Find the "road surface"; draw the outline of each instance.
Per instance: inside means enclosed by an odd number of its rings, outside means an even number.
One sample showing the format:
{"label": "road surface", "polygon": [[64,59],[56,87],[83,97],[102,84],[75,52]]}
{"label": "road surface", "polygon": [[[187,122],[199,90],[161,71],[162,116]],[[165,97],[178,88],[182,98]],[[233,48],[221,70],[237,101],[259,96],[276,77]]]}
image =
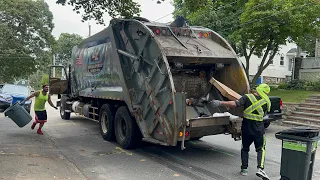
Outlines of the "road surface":
{"label": "road surface", "polygon": [[[235,141],[228,135],[220,135],[204,137],[198,141],[191,141],[186,143],[187,150],[181,151],[179,147],[165,147],[146,143],[137,149],[128,151],[120,148],[116,142],[106,142],[101,138],[97,122],[91,121],[78,116],[72,115],[70,120],[67,121],[60,119],[59,112],[47,105],[48,113],[49,118],[43,129],[44,135],[40,135],[36,134],[36,130],[31,130],[31,122],[23,128],[19,128],[13,121],[0,115],[0,179],[10,180],[13,179],[64,179],[87,180],[101,180],[105,179],[116,180],[145,180],[149,179],[156,180],[225,180],[254,180],[259,178],[255,176],[256,168],[256,155],[253,144],[251,148],[249,163],[249,175],[246,177],[239,175],[240,165],[240,155],[241,141]],[[265,162],[266,171],[272,180],[279,179],[280,175],[281,141],[275,138],[273,134],[285,128],[283,127],[271,125],[267,131],[266,164]],[[314,169],[314,180],[320,179],[320,153],[317,153],[316,162]]]}

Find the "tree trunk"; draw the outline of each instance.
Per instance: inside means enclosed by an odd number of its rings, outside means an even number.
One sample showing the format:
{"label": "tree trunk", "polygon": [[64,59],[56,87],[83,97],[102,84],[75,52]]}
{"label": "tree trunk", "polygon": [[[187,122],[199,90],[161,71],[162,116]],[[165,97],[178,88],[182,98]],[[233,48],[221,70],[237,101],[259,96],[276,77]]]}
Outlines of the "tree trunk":
{"label": "tree trunk", "polygon": [[294,66],[295,64],[294,71],[294,75],[293,79],[299,79],[299,75],[302,64],[302,58],[301,57],[297,57],[293,60],[295,61]]}
{"label": "tree trunk", "polygon": [[266,58],[266,57],[270,51],[270,48],[268,51],[268,47],[265,53],[264,57],[260,64],[259,68],[251,83],[252,88],[253,87],[256,85],[256,82],[258,78],[262,73],[270,64],[274,58],[274,57],[278,51],[278,45],[275,45],[274,49],[270,52],[272,52],[269,57],[268,61],[264,65]]}
{"label": "tree trunk", "polygon": [[250,82],[249,78],[250,80],[249,71],[250,66],[249,61],[251,59],[247,58],[246,58],[246,63],[245,72],[248,79]]}
{"label": "tree trunk", "polygon": [[247,50],[247,45],[245,40],[244,39],[243,37],[242,42],[242,49],[244,56],[246,60],[245,72],[248,80],[251,81],[249,80],[250,78],[249,74],[250,62],[249,64],[250,60],[250,59],[256,47],[255,45],[250,48],[250,51],[248,55]]}

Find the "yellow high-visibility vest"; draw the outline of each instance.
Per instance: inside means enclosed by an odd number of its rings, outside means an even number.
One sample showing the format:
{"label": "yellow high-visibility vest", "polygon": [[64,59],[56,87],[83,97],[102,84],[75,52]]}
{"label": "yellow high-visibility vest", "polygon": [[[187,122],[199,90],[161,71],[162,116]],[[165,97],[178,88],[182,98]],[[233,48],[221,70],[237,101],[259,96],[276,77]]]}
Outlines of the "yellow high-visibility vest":
{"label": "yellow high-visibility vest", "polygon": [[[249,99],[251,101],[252,105],[248,107],[244,110],[244,118],[251,120],[259,121],[263,121],[264,112],[262,106],[267,103],[267,101],[263,99],[262,99],[258,101],[254,95],[252,94],[246,94],[246,95]],[[259,113],[257,114],[252,113],[256,110]]]}

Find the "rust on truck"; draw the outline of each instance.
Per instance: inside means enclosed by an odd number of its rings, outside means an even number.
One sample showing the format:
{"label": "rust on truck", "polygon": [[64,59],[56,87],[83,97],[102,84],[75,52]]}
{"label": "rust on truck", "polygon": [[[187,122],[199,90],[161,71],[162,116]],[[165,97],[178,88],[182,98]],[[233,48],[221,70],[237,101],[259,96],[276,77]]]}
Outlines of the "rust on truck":
{"label": "rust on truck", "polygon": [[178,141],[182,141],[181,149],[184,149],[184,141],[199,138],[210,135],[231,133],[233,138],[238,138],[240,132],[238,127],[240,119],[230,119],[229,115],[214,116],[215,113],[231,112],[231,114],[239,114],[239,109],[232,110],[222,107],[213,107],[209,102],[214,99],[224,100],[229,99],[209,81],[213,78],[240,95],[248,92],[249,84],[240,61],[232,48],[225,39],[210,29],[203,27],[188,26],[183,19],[179,18],[170,24],[151,22],[144,18],[134,18],[132,19],[112,19],[108,27],[100,32],[86,39],[73,49],[71,63],[66,67],[61,67],[65,72],[66,81],[59,81],[59,77],[53,77],[50,73],[50,94],[58,94],[61,99],[60,111],[62,119],[69,119],[72,112],[100,122],[100,129],[104,139],[110,140],[115,136],[119,144],[125,148],[133,148],[139,137],[148,142],[169,146],[176,146]]}

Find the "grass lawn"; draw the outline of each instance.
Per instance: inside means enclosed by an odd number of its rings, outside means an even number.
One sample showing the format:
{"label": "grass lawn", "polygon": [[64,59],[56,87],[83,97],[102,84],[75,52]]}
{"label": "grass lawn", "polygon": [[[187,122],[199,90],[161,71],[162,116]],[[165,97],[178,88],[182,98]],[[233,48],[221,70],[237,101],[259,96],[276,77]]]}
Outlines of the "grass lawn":
{"label": "grass lawn", "polygon": [[269,96],[279,96],[282,100],[284,102],[290,102],[299,103],[303,100],[307,98],[311,95],[314,94],[320,94],[320,91],[313,91],[295,90],[271,90]]}

